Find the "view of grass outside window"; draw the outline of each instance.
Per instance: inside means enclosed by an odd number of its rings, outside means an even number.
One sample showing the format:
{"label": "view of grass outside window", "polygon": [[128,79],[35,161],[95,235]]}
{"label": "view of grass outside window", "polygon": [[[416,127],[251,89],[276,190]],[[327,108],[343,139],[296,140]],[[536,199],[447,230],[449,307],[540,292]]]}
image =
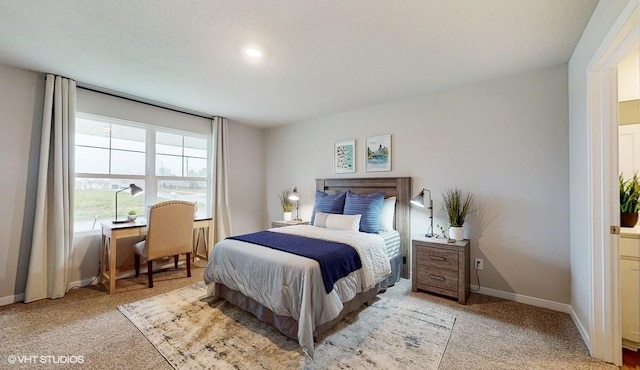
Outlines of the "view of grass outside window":
{"label": "view of grass outside window", "polygon": [[203,181],[159,181],[157,189],[158,193],[158,202],[173,199],[195,202],[197,206],[197,210],[196,217],[206,217],[207,213],[206,205],[207,203],[207,183]]}
{"label": "view of grass outside window", "polygon": [[207,152],[208,140],[202,138],[163,132],[156,132],[156,169],[158,201],[173,199],[179,199],[197,203],[197,216],[203,218],[206,214],[207,194],[208,184],[206,180],[207,176]]}
{"label": "view of grass outside window", "polygon": [[[145,185],[144,180],[134,179],[123,180],[119,179],[89,178],[76,178],[75,219],[75,225],[76,231],[99,230],[101,222],[109,222],[115,219],[115,192],[126,187],[133,183],[145,190]],[[134,197],[126,190],[118,193],[118,219],[125,219],[130,210],[134,210],[137,215],[145,216],[145,197],[144,193]]]}
{"label": "view of grass outside window", "polygon": [[[125,219],[131,210],[141,217],[146,217],[146,206],[162,201],[175,199],[197,202],[197,217],[207,217],[208,213],[210,176],[208,170],[209,139],[203,135],[171,132],[152,126],[79,113],[76,120],[75,152],[76,168],[76,186],[74,215],[76,232],[100,230],[102,222],[110,222],[115,219],[115,199],[117,191],[126,188],[133,183],[145,190],[143,194],[133,197],[127,189],[117,194],[118,208],[118,219]],[[147,174],[147,168],[151,169],[153,173]],[[155,144],[150,146],[148,140]]]}

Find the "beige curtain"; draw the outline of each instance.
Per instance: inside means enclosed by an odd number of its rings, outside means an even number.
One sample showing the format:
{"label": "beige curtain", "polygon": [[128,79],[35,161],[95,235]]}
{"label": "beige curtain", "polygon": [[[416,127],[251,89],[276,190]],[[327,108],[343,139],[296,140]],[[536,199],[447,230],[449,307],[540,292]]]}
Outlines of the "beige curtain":
{"label": "beige curtain", "polygon": [[40,152],[39,171],[37,189],[35,218],[32,236],[32,243],[25,292],[25,303],[45,298],[58,298],[64,296],[67,290],[71,260],[71,251],[73,244],[73,211],[75,171],[74,166],[74,143],[76,92],[75,81],[48,74],[46,78],[46,82]]}
{"label": "beige curtain", "polygon": [[216,117],[212,121],[212,142],[214,147],[212,169],[213,167],[212,180],[212,215],[214,224],[212,240],[214,244],[232,234],[228,190],[229,189],[228,178],[229,167],[228,162],[229,151],[228,146],[228,123],[226,118]]}

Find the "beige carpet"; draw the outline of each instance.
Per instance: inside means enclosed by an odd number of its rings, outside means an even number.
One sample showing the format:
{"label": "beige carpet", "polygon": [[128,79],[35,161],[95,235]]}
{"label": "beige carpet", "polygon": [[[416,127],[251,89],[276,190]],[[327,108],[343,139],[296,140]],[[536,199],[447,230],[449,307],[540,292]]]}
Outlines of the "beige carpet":
{"label": "beige carpet", "polygon": [[[19,303],[0,307],[0,369],[51,369],[47,364],[9,365],[7,360],[10,355],[83,355],[85,362],[82,366],[67,365],[53,368],[68,369],[173,369],[140,332],[116,307],[202,282],[203,269],[195,267],[192,272],[193,277],[186,279],[184,269],[160,273],[154,276],[155,288],[146,288],[146,276],[117,280],[117,294],[108,294],[103,287],[94,286],[70,291],[61,299],[39,301],[27,304]],[[587,349],[569,315],[510,301],[472,293],[467,305],[460,305],[454,300],[423,293],[410,293],[410,281],[402,280],[404,284],[390,289],[384,294],[391,296],[410,296],[420,301],[424,309],[433,309],[457,317],[453,331],[440,365],[440,370],[461,369],[595,369],[618,370],[615,366],[590,358]]]}
{"label": "beige carpet", "polygon": [[241,369],[338,369],[348,368],[367,369],[437,369],[456,318],[433,309],[425,310],[418,299],[409,296],[397,297],[381,294],[370,305],[350,314],[316,344],[313,360],[303,353],[297,342],[286,337],[271,326],[257,321],[252,315],[224,301],[220,301],[210,304],[211,299],[206,299],[204,283],[192,286],[141,301],[123,305],[119,308],[164,356],[171,365],[178,369],[236,368]]}

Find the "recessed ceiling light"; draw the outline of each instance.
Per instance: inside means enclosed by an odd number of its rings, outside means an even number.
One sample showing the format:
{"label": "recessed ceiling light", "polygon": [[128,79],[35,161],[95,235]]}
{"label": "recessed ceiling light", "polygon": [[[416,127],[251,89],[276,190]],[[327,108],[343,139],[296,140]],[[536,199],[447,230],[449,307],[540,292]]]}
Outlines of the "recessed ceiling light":
{"label": "recessed ceiling light", "polygon": [[244,49],[245,54],[253,58],[259,58],[262,56],[262,52],[258,49],[256,48],[250,47]]}

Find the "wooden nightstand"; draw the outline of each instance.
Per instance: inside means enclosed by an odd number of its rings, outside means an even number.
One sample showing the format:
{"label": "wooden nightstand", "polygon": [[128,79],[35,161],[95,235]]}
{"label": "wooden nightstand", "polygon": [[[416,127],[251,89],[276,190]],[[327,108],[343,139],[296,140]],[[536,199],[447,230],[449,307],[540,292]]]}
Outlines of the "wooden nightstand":
{"label": "wooden nightstand", "polygon": [[297,225],[309,225],[309,221],[285,221],[280,220],[276,221],[271,221],[271,227],[273,228],[277,227],[281,227]]}
{"label": "wooden nightstand", "polygon": [[459,303],[465,304],[470,290],[470,244],[468,240],[458,241],[454,243],[449,243],[444,239],[439,239],[417,236],[412,239],[412,291],[423,290],[451,297],[457,298]]}

